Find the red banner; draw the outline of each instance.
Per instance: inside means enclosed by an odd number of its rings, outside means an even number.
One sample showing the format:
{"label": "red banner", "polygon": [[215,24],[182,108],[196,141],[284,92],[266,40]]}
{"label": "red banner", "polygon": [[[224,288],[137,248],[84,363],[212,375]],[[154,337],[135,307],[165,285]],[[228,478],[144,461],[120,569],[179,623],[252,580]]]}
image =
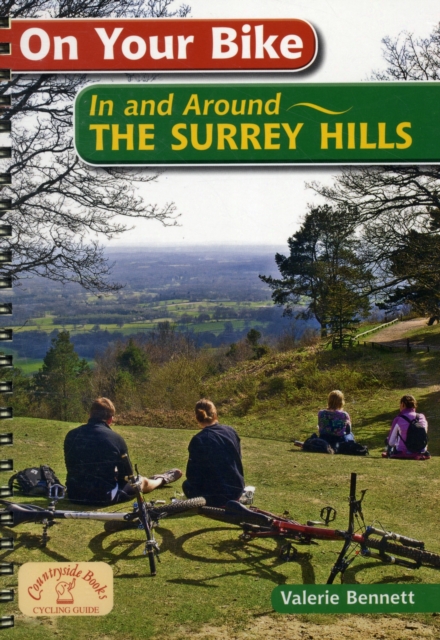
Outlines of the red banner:
{"label": "red banner", "polygon": [[158,19],[81,19],[27,20],[13,19],[10,28],[1,31],[2,39],[11,43],[11,55],[3,55],[1,64],[15,72],[119,72],[240,71],[297,71],[312,65],[317,53],[317,37],[314,28],[306,21],[295,19],[232,20]]}

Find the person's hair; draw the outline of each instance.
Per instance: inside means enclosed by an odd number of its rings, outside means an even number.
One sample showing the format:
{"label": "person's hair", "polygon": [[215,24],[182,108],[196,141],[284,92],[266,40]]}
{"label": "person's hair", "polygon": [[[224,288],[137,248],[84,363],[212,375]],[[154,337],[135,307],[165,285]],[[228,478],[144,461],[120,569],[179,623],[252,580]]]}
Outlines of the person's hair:
{"label": "person's hair", "polygon": [[415,398],[411,395],[407,394],[402,397],[399,404],[403,404],[406,408],[415,408],[417,407],[417,403]]}
{"label": "person's hair", "polygon": [[103,397],[99,397],[93,401],[90,411],[90,418],[97,420],[103,421],[107,421],[115,415],[115,408],[112,402],[107,398]]}
{"label": "person's hair", "polygon": [[217,419],[217,411],[215,405],[209,399],[203,398],[196,403],[195,409],[195,413],[197,421],[201,423],[206,423],[211,421]]}
{"label": "person's hair", "polygon": [[344,394],[339,390],[332,390],[328,396],[328,410],[339,410],[344,406],[345,402]]}

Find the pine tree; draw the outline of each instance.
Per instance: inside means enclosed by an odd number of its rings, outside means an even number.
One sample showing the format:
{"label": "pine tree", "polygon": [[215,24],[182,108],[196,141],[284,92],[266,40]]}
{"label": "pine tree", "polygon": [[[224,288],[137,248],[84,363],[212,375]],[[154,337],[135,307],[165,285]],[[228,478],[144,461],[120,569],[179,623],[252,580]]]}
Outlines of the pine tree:
{"label": "pine tree", "polygon": [[74,346],[70,340],[70,335],[68,331],[63,331],[51,340],[52,344],[43,361],[43,366],[35,377],[35,385],[38,402],[47,409],[48,417],[65,421],[72,420],[80,420],[83,416],[89,400],[89,393],[91,370],[85,359],[80,358],[74,350]]}
{"label": "pine tree", "polygon": [[288,256],[278,254],[274,257],[282,277],[277,279],[270,276],[259,276],[273,290],[272,297],[274,303],[285,307],[284,313],[289,315],[295,311],[296,317],[306,319],[315,318],[321,326],[321,337],[337,335],[341,341],[345,334],[351,333],[360,316],[365,315],[369,308],[369,297],[374,281],[374,275],[365,265],[363,261],[362,247],[356,234],[353,222],[354,211],[350,208],[323,206],[309,209],[300,228],[288,241],[290,252]]}

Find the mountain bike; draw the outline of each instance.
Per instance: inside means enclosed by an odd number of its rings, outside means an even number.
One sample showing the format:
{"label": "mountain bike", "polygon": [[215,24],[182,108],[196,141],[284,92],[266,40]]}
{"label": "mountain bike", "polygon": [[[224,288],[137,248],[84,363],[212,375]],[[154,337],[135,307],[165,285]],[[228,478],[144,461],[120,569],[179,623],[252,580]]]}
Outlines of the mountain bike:
{"label": "mountain bike", "polygon": [[126,466],[127,472],[126,481],[130,482],[133,487],[136,501],[131,512],[80,511],[70,510],[57,510],[56,505],[59,500],[65,497],[65,487],[54,483],[49,490],[50,505],[45,508],[36,505],[21,503],[16,503],[1,499],[0,504],[4,506],[0,513],[0,525],[13,527],[25,523],[41,523],[43,527],[41,541],[42,547],[46,546],[49,538],[47,530],[59,520],[67,519],[92,520],[107,522],[123,522],[127,527],[132,526],[143,530],[146,538],[144,555],[148,555],[151,576],[156,576],[156,560],[160,561],[160,548],[154,537],[153,529],[162,518],[182,513],[202,506],[206,504],[205,498],[195,498],[188,500],[176,500],[167,505],[161,500],[145,501],[144,496],[140,490],[141,478],[136,465],[134,472],[129,457],[125,453],[123,462]]}
{"label": "mountain bike", "polygon": [[[306,525],[284,517],[280,517],[252,506],[248,507],[234,501],[228,502],[225,508],[219,508],[204,506],[198,509],[199,514],[215,520],[239,526],[243,532],[239,537],[246,542],[256,538],[269,538],[289,539],[300,544],[309,544],[314,540],[343,541],[343,546],[327,580],[327,584],[332,584],[339,573],[342,581],[345,571],[357,555],[366,558],[373,558],[385,563],[393,564],[412,569],[416,569],[424,566],[440,568],[440,555],[425,550],[423,542],[372,525],[366,526],[362,509],[362,503],[367,490],[362,490],[360,500],[356,496],[356,473],[351,473],[349,504],[349,518],[347,530],[332,529],[327,526],[336,519],[336,510],[329,506],[322,508],[320,515],[321,521],[308,521]],[[285,561],[294,560],[298,550],[289,542],[280,547],[279,554],[280,558]]]}

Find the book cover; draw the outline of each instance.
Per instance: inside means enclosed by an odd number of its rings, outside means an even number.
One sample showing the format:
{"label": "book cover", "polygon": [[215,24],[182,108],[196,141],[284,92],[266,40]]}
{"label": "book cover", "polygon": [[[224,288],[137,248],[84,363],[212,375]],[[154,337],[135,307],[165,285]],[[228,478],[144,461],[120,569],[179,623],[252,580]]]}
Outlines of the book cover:
{"label": "book cover", "polygon": [[[323,2],[190,2],[188,6],[162,0],[86,3],[35,0],[2,3],[2,36],[1,133],[0,261],[2,368],[1,498],[23,506],[1,511],[0,625],[7,638],[177,638],[352,637],[361,632],[386,638],[436,636],[438,585],[438,372],[438,137],[439,17],[435,2]],[[245,483],[256,487],[253,505],[267,514],[219,514],[173,507],[153,530],[161,558],[152,577],[153,542],[147,538],[130,500],[96,508],[21,492],[15,483],[13,497],[7,481],[13,472],[46,464],[66,483],[65,437],[87,420],[95,398],[110,398],[116,412],[110,429],[121,437],[141,475],[150,479],[170,469],[182,469],[183,477],[145,495],[159,510],[183,499],[189,442],[200,432],[193,406],[204,396],[215,403],[220,423],[232,426],[240,437]],[[319,431],[332,431],[331,453],[306,452],[296,445]],[[351,432],[359,448],[343,454],[342,438]],[[33,523],[24,509],[31,503],[41,510]],[[328,411],[338,411],[339,424],[330,428]],[[345,395],[336,407],[328,394],[337,390]],[[70,514],[54,520],[54,509]],[[62,17],[60,28],[47,21]]]}

